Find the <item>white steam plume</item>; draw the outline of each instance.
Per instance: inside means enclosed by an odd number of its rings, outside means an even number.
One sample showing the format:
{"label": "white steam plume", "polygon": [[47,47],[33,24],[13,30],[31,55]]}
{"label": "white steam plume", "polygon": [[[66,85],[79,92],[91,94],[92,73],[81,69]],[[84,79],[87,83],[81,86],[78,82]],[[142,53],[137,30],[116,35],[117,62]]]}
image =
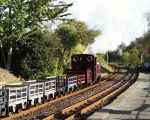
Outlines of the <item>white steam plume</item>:
{"label": "white steam plume", "polygon": [[102,35],[96,38],[95,42],[92,46],[94,52],[104,51],[104,52],[108,50],[112,50],[116,49],[119,44],[123,42],[128,45],[131,41],[140,36],[145,32],[147,31],[147,23],[146,19],[145,14],[150,11],[150,0],[73,0],[74,4],[72,8],[70,9],[73,14],[73,16],[79,20],[82,20],[86,22],[91,27],[96,27],[96,29],[98,29],[102,30]]}

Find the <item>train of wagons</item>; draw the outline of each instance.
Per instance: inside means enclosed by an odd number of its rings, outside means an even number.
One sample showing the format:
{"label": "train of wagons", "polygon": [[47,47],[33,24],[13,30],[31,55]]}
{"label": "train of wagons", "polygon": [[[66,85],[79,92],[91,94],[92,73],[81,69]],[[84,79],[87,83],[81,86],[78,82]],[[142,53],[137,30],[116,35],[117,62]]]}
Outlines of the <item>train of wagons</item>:
{"label": "train of wagons", "polygon": [[7,116],[11,114],[9,113],[17,112],[21,111],[21,110],[30,108],[30,107],[40,103],[44,103],[44,102],[61,94],[64,94],[73,90],[77,88],[85,87],[85,86],[93,84],[100,78],[101,72],[101,68],[100,63],[97,62],[95,56],[90,54],[75,54],[77,55],[72,55],[71,60],[71,65],[70,70],[69,68],[64,76],[56,76],[46,77],[45,79],[39,80],[29,80],[17,85],[6,85],[0,86],[0,116]]}

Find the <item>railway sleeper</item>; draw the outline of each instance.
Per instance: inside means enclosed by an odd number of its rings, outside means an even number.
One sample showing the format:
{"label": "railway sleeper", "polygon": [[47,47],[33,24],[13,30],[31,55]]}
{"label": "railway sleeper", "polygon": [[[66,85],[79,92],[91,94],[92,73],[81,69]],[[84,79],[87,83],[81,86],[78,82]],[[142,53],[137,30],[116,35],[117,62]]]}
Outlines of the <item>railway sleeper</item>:
{"label": "railway sleeper", "polygon": [[[71,114],[73,112],[81,110],[80,109],[93,103],[99,99],[99,97],[96,98],[98,99],[94,98],[90,100],[86,100],[88,101],[86,104],[86,102],[78,107],[77,109],[76,107],[76,111],[74,107],[74,110],[70,110],[73,111],[68,113],[69,114],[70,113]],[[119,86],[114,85],[116,86],[114,87],[113,85],[112,90],[110,88],[111,92],[114,88],[115,91],[117,88],[117,87],[121,87],[122,83],[121,85],[121,82]],[[108,93],[109,95],[109,91],[107,92],[104,94],[103,93],[101,97],[103,97],[107,95]],[[125,82],[124,80],[123,83]]]}
{"label": "railway sleeper", "polygon": [[[49,113],[50,114],[51,114],[57,111],[64,109],[64,108],[69,106],[78,102],[86,99],[96,94],[96,93],[101,91],[103,89],[99,89],[102,88],[98,86],[101,84],[98,84],[91,86],[88,88],[84,88],[86,89],[79,91],[81,92],[73,93],[73,95],[68,95],[68,97],[65,96],[64,98],[58,98],[61,99],[61,102],[54,102],[52,101],[53,104],[49,103],[44,103],[46,104],[39,106],[36,110],[34,107],[33,111],[32,108],[26,111],[32,111],[32,114],[31,112],[22,113],[24,114],[22,116],[21,114],[16,117],[21,120],[22,119],[26,117],[27,118],[34,118],[32,117],[36,116],[41,113],[42,115],[42,110],[47,109],[48,109]],[[108,83],[108,85],[105,84],[105,89],[109,87],[111,84],[115,84],[117,81],[114,82],[110,81],[110,84],[108,80],[109,85]],[[57,99],[56,101],[58,101]]]}

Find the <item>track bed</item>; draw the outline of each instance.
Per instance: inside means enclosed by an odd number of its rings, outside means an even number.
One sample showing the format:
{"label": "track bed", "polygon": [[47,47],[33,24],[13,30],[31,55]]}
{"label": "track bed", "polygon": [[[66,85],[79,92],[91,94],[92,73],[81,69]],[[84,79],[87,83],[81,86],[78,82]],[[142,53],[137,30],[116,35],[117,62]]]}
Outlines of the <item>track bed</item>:
{"label": "track bed", "polygon": [[[77,114],[71,114],[73,113],[69,111],[73,111],[72,109],[74,108],[77,109],[73,112],[78,112],[76,110],[81,111],[81,110],[86,111],[86,109],[82,109],[94,103],[98,102],[99,99],[104,98],[105,98],[105,101],[104,103],[108,103],[106,101],[107,101],[105,97],[107,95],[114,90],[116,90],[119,85],[120,86],[124,85],[123,84],[123,80],[127,82],[128,81],[129,81],[131,77],[132,82],[137,78],[131,76],[135,76],[135,74],[130,74],[130,73],[128,74],[118,74],[113,75],[106,79],[96,84],[92,85],[91,86],[75,92],[69,94],[46,103],[21,112],[13,115],[9,117],[4,119],[5,120],[21,120],[40,119],[38,120],[44,119],[44,118],[48,120],[53,119],[56,114],[58,115],[58,114],[62,117],[66,118],[66,119],[76,115]],[[112,86],[116,86],[117,87],[113,87],[113,90],[109,88],[112,88]],[[120,91],[114,95],[112,96],[116,96]],[[131,82],[127,85],[130,86]],[[83,111],[84,115],[88,112],[85,112],[85,114]],[[83,102],[87,102],[86,104]],[[115,97],[111,98],[112,99]],[[118,86],[117,85],[118,83]],[[78,107],[75,107],[76,106]],[[68,112],[65,112],[66,111]],[[81,112],[80,113],[81,115]]]}

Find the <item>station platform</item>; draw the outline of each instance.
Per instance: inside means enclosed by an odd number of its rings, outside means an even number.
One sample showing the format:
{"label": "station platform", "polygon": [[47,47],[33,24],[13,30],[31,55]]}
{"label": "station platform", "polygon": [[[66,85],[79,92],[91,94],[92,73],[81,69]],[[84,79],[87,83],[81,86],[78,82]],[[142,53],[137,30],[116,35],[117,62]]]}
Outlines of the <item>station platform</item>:
{"label": "station platform", "polygon": [[96,111],[90,116],[89,116],[88,120],[150,120],[150,74],[140,74],[139,77],[139,79],[128,89],[123,93],[120,95],[110,104],[97,111]]}

